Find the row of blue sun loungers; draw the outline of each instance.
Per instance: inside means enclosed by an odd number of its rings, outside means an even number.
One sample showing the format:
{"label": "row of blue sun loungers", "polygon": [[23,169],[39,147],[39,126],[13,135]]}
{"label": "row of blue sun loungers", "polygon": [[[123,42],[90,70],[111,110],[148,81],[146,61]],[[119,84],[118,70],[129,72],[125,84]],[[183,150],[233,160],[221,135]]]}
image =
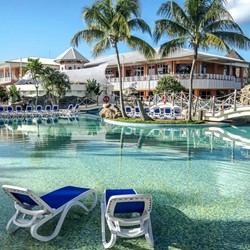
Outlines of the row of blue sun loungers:
{"label": "row of blue sun loungers", "polygon": [[[56,237],[59,233],[65,218],[71,207],[77,205],[87,212],[93,210],[97,202],[97,193],[95,189],[70,186],[66,186],[53,191],[41,196],[28,189],[15,186],[3,185],[3,189],[14,202],[16,212],[7,224],[6,230],[11,233],[20,228],[29,228],[31,234],[35,239],[46,242]],[[102,193],[101,206],[101,225],[102,241],[104,248],[111,248],[116,242],[117,237],[135,238],[144,235],[148,243],[154,245],[150,215],[152,208],[152,197],[148,194],[139,194],[133,189],[107,189]],[[59,220],[53,232],[49,235],[40,235],[39,228],[56,216],[59,216]],[[107,242],[106,231],[106,223],[110,231],[110,238]]]}
{"label": "row of blue sun loungers", "polygon": [[[154,119],[174,119],[181,118],[183,117],[181,108],[176,106],[175,107],[171,107],[165,106],[167,107],[161,107],[155,106],[151,108],[148,107],[144,107],[144,109],[147,115]],[[130,117],[139,118],[140,116],[140,110],[138,106],[136,106],[133,108],[130,106],[126,106],[125,109],[126,114]]]}
{"label": "row of blue sun loungers", "polygon": [[18,105],[17,105],[14,110],[13,106],[9,106],[5,107],[4,106],[0,106],[0,118],[7,118],[5,119],[14,118],[28,118],[32,117],[32,118],[36,117],[40,117],[45,118],[49,116],[58,116],[64,118],[71,116],[74,116],[78,114],[79,107],[78,103],[74,108],[73,104],[70,104],[67,109],[63,109],[59,110],[59,105],[45,105],[45,106],[44,110],[41,105],[37,105],[35,108],[31,105],[27,105],[25,110],[22,109],[22,106]]}

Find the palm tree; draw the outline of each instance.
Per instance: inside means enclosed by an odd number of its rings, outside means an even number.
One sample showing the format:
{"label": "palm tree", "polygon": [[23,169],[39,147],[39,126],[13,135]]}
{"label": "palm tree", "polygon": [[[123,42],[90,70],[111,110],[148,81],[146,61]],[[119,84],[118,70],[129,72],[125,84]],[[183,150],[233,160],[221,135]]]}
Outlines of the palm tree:
{"label": "palm tree", "polygon": [[12,85],[9,89],[8,93],[11,98],[11,100],[12,104],[16,102],[20,101],[21,97],[19,88],[18,90],[16,86],[17,85]]}
{"label": "palm tree", "polygon": [[70,90],[71,86],[69,79],[69,77],[64,73],[52,68],[48,67],[46,67],[43,71],[42,75],[41,76],[42,81],[42,85],[46,93],[46,95],[50,101],[54,104],[59,104],[59,100],[65,97],[67,91]]}
{"label": "palm tree", "polygon": [[31,75],[31,78],[32,80],[35,85],[36,91],[36,104],[35,104],[37,107],[38,98],[38,94],[39,80],[41,75],[43,71],[43,65],[39,60],[39,58],[36,59],[28,58],[28,62],[25,69],[24,70],[26,73],[28,70]]}
{"label": "palm tree", "polygon": [[74,35],[71,42],[73,46],[78,46],[79,42],[83,40],[90,44],[95,41],[97,41],[96,45],[93,48],[93,55],[96,57],[102,53],[113,47],[115,50],[117,61],[119,77],[120,97],[120,101],[122,116],[125,117],[126,115],[124,108],[122,88],[122,78],[121,65],[118,46],[119,42],[123,42],[131,48],[134,49],[139,49],[145,56],[149,58],[154,56],[155,50],[145,41],[131,34],[132,30],[145,32],[151,35],[151,31],[150,28],[144,20],[140,18],[140,9],[139,0],[119,0],[115,1],[109,0],[98,0],[89,7],[84,8],[82,16],[87,25],[86,29],[80,31]]}
{"label": "palm tree", "polygon": [[157,14],[166,17],[155,22],[154,39],[157,42],[166,35],[173,40],[163,43],[160,47],[160,53],[163,57],[174,51],[178,48],[183,48],[187,45],[193,49],[194,53],[192,65],[190,73],[189,96],[188,120],[191,120],[192,99],[193,83],[193,76],[196,65],[198,54],[198,50],[201,49],[207,50],[210,48],[214,48],[220,50],[229,50],[230,46],[239,48],[240,49],[246,49],[250,47],[250,39],[246,37],[237,23],[235,23],[232,17],[225,7],[226,0],[186,0],[183,10],[175,1],[168,1],[160,6]]}
{"label": "palm tree", "polygon": [[91,98],[92,93],[94,93],[96,97],[97,104],[98,106],[98,98],[103,91],[104,90],[100,90],[101,84],[99,83],[94,79],[90,80],[89,78],[85,84],[86,86],[86,90],[87,92],[90,96]]}

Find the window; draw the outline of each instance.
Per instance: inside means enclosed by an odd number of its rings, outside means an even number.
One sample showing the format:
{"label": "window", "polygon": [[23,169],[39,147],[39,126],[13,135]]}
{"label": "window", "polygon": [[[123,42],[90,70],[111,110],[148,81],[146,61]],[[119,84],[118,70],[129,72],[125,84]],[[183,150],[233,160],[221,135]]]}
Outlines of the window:
{"label": "window", "polygon": [[149,73],[150,77],[151,75],[155,75],[155,66],[154,65],[150,65],[149,68]]}
{"label": "window", "polygon": [[134,75],[137,76],[143,76],[144,74],[144,67],[142,66],[136,66],[138,67],[134,67]]}
{"label": "window", "polygon": [[208,91],[201,91],[201,98],[205,99],[209,99],[211,95],[211,93],[208,89]]}
{"label": "window", "polygon": [[107,75],[105,76],[110,76],[110,77],[114,76],[113,69],[106,69],[105,74]]}
{"label": "window", "polygon": [[168,74],[170,71],[170,65],[166,64],[168,65],[162,64],[158,64],[157,67],[157,73],[160,74]]}
{"label": "window", "polygon": [[225,96],[227,94],[226,91],[221,90],[217,90],[219,91],[216,91],[216,96],[219,97]]}
{"label": "window", "polygon": [[189,74],[191,69],[191,64],[176,64],[176,73],[179,74]]}
{"label": "window", "polygon": [[131,75],[131,70],[130,69],[126,69],[126,77],[130,77]]}
{"label": "window", "polygon": [[200,74],[206,74],[206,63],[202,62],[200,65]]}

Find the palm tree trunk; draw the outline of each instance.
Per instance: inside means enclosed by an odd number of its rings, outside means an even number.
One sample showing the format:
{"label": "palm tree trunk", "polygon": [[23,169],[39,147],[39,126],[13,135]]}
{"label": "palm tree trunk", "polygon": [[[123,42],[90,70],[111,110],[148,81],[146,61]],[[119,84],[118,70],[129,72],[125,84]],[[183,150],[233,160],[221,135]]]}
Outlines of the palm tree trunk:
{"label": "palm tree trunk", "polygon": [[120,95],[120,108],[122,115],[122,117],[127,117],[124,106],[123,97],[123,93],[122,78],[121,65],[119,55],[119,53],[118,48],[116,43],[114,46],[116,52],[117,62],[118,67],[119,81],[119,85],[120,91],[119,89]]}
{"label": "palm tree trunk", "polygon": [[190,80],[189,91],[189,96],[188,113],[188,121],[191,121],[192,119],[192,104],[193,106],[192,100],[193,84],[194,71],[196,67],[198,51],[198,47],[196,46],[194,50],[194,58],[192,63],[192,67],[191,68],[189,82]]}
{"label": "palm tree trunk", "polygon": [[38,103],[38,85],[37,84],[35,85],[36,91],[36,96],[35,107],[37,107]]}
{"label": "palm tree trunk", "polygon": [[141,100],[137,99],[137,105],[139,108],[140,112],[140,116],[141,120],[146,121],[153,120],[152,118],[147,115],[145,111],[142,103]]}

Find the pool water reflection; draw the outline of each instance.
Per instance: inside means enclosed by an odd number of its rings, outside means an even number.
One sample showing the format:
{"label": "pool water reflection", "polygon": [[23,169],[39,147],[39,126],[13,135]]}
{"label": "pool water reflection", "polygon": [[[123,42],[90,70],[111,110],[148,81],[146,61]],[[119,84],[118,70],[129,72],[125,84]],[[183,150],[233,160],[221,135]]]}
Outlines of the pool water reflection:
{"label": "pool water reflection", "polygon": [[[45,193],[53,189],[68,185],[91,187],[96,188],[100,195],[105,188],[134,188],[139,193],[150,193],[153,197],[152,225],[155,241],[155,249],[250,249],[249,233],[250,229],[250,127],[236,127],[232,126],[224,127],[169,127],[148,129],[144,128],[122,127],[106,124],[92,117],[85,116],[80,118],[78,122],[70,123],[60,121],[55,125],[40,125],[1,127],[0,132],[0,154],[1,158],[0,169],[0,185],[9,184],[28,187],[39,193]],[[5,226],[14,211],[11,201],[1,189],[0,249],[103,249],[101,241],[100,211],[99,202],[92,213],[86,215],[77,209],[68,216],[58,237],[51,242],[43,243],[34,240],[26,230],[20,230],[13,235],[8,235],[5,230]],[[114,249],[151,249],[143,237],[136,239],[119,239]]]}

